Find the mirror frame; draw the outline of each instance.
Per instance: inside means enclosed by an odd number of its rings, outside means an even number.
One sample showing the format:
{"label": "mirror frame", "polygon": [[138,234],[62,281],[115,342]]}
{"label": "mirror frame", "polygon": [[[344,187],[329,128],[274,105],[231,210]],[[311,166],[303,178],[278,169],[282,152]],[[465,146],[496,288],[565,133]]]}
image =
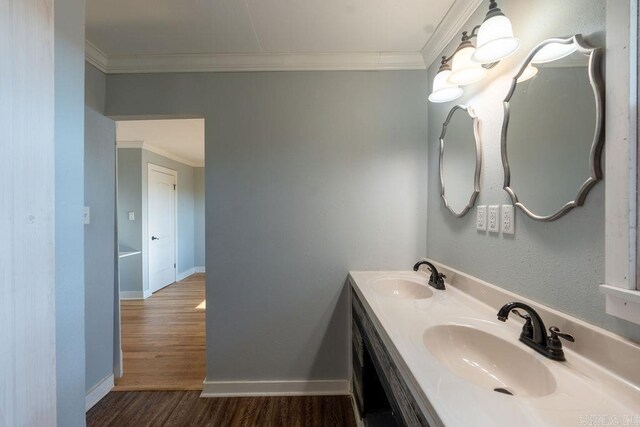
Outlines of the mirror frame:
{"label": "mirror frame", "polygon": [[[480,179],[482,160],[482,147],[480,139],[480,130],[479,119],[475,112],[471,107],[462,105],[456,105],[450,110],[442,127],[442,131],[440,137],[439,169],[441,192],[440,194],[445,206],[455,217],[459,218],[465,215],[474,205],[480,190]],[[476,151],[476,161],[474,177],[474,188],[468,203],[461,212],[455,212],[449,203],[445,195],[444,170],[443,164],[444,150],[444,139],[446,135],[447,127],[454,114],[458,109],[464,111],[472,118],[473,129]]]}
{"label": "mirror frame", "polygon": [[[601,75],[602,49],[593,47],[586,43],[580,33],[568,38],[552,38],[539,43],[530,53],[512,80],[511,87],[503,102],[504,110],[504,116],[501,139],[502,160],[504,172],[504,190],[509,194],[514,205],[532,219],[540,221],[553,221],[563,216],[575,207],[582,206],[590,189],[602,178],[602,168],[601,155],[604,144],[604,82]],[[510,169],[507,154],[507,135],[510,113],[509,103],[518,84],[517,80],[522,74],[537,52],[547,45],[552,43],[566,44],[575,43],[579,52],[589,56],[588,65],[588,73],[595,100],[596,116],[593,139],[590,151],[590,175],[579,189],[574,199],[566,203],[555,213],[548,215],[538,215],[534,213],[518,200],[516,193],[510,185]]]}

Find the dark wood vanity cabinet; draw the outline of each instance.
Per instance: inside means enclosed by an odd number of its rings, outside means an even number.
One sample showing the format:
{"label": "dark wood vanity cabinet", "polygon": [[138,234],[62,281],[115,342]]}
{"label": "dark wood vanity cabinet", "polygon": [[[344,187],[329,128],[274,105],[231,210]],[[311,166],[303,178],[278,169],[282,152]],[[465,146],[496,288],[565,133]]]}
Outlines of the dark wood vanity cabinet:
{"label": "dark wood vanity cabinet", "polygon": [[355,291],[351,288],[352,302],[352,362],[353,370],[352,383],[353,393],[357,408],[366,426],[430,426],[403,379],[401,374],[378,334]]}

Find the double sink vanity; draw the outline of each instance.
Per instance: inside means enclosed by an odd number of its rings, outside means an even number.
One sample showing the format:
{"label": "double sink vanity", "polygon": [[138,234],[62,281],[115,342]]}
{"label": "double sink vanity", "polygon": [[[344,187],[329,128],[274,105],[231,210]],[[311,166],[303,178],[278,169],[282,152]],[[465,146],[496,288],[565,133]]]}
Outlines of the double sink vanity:
{"label": "double sink vanity", "polygon": [[[352,333],[353,393],[357,409],[366,425],[505,426],[640,425],[640,348],[611,333],[452,269],[437,266],[445,274],[429,278],[428,269],[412,272],[350,272],[349,277],[352,299]],[[543,343],[539,349],[526,339],[535,337]],[[443,280],[442,286],[437,286],[438,277]]]}

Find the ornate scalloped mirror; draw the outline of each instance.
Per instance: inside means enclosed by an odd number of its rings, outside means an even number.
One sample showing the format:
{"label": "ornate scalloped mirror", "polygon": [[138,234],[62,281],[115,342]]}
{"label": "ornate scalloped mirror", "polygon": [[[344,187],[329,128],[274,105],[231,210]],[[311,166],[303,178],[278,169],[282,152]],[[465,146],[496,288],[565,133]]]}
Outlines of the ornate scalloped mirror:
{"label": "ornate scalloped mirror", "polygon": [[464,216],[474,204],[479,192],[479,184],[482,153],[479,134],[479,120],[471,108],[458,105],[452,108],[443,124],[440,140],[440,159],[439,164],[440,172],[441,194],[444,204],[452,214],[458,217]]}
{"label": "ornate scalloped mirror", "polygon": [[509,194],[514,204],[530,217],[542,221],[551,221],[559,218],[575,207],[583,205],[588,192],[602,176],[601,165],[601,153],[604,141],[604,125],[603,82],[600,74],[602,50],[588,45],[579,34],[565,39],[559,38],[546,40],[533,49],[514,78],[511,88],[504,101],[504,120],[502,132],[502,156],[504,171],[504,188]]}

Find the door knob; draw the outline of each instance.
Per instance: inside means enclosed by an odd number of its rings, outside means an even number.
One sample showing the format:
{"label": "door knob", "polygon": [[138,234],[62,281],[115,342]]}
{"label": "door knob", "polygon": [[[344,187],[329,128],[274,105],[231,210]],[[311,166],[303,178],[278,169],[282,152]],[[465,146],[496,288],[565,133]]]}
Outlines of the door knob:
{"label": "door knob", "polygon": [[155,236],[153,236],[152,235],[151,240],[159,240],[159,238]]}

